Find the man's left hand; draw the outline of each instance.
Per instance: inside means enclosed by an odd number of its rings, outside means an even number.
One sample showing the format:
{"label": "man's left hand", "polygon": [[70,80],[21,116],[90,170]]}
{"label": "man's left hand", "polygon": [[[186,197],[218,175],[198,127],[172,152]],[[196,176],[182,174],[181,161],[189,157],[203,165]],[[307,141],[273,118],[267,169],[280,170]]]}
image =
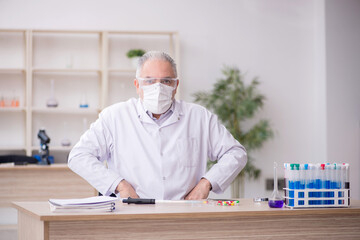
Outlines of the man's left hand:
{"label": "man's left hand", "polygon": [[207,198],[212,187],[211,188],[211,184],[207,179],[203,178],[202,178],[196,186],[185,196],[185,200],[198,200],[205,199]]}

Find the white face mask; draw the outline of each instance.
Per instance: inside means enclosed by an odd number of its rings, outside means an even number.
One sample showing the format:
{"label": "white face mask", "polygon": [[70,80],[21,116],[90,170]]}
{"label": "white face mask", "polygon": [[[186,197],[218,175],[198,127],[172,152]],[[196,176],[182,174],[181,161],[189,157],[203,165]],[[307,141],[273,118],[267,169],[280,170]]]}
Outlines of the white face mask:
{"label": "white face mask", "polygon": [[145,108],[154,114],[161,114],[167,111],[170,107],[172,103],[172,96],[174,88],[160,83],[154,83],[154,84],[146,86],[142,86],[143,92],[143,103]]}

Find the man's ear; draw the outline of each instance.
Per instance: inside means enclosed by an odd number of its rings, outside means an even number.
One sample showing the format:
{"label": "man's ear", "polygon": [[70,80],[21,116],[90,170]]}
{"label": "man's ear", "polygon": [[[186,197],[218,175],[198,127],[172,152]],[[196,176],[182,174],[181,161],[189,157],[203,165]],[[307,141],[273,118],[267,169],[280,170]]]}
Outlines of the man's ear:
{"label": "man's ear", "polygon": [[139,89],[139,83],[137,79],[135,77],[134,82],[134,86],[135,84],[137,94],[140,94]]}
{"label": "man's ear", "polygon": [[177,85],[174,92],[174,96],[176,94],[179,83],[179,80],[177,80]]}

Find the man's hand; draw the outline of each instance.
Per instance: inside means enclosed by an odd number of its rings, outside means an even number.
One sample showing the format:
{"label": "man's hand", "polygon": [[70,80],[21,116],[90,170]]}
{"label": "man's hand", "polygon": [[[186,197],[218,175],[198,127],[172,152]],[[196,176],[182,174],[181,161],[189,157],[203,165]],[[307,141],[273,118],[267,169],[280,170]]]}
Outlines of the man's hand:
{"label": "man's hand", "polygon": [[121,198],[129,198],[127,197],[135,198],[139,198],[139,197],[132,186],[124,179],[117,185],[116,192],[119,193]]}
{"label": "man's hand", "polygon": [[207,198],[212,187],[210,182],[207,179],[203,178],[199,181],[199,182],[191,191],[191,192],[186,195],[188,196],[185,196],[185,200],[198,200],[205,199]]}

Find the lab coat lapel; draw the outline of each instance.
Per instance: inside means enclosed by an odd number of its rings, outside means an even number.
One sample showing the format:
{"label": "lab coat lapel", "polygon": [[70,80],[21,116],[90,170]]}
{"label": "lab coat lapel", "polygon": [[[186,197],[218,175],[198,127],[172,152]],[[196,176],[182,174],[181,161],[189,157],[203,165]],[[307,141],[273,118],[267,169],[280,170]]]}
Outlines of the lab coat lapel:
{"label": "lab coat lapel", "polygon": [[178,122],[183,114],[181,106],[181,103],[178,101],[174,101],[173,105],[174,104],[175,104],[174,111],[170,118],[165,121],[161,127],[165,127],[175,123]]}
{"label": "lab coat lapel", "polygon": [[143,107],[140,99],[138,99],[137,104],[137,111],[138,117],[140,121],[140,122],[145,123],[155,124],[153,120],[146,113]]}

